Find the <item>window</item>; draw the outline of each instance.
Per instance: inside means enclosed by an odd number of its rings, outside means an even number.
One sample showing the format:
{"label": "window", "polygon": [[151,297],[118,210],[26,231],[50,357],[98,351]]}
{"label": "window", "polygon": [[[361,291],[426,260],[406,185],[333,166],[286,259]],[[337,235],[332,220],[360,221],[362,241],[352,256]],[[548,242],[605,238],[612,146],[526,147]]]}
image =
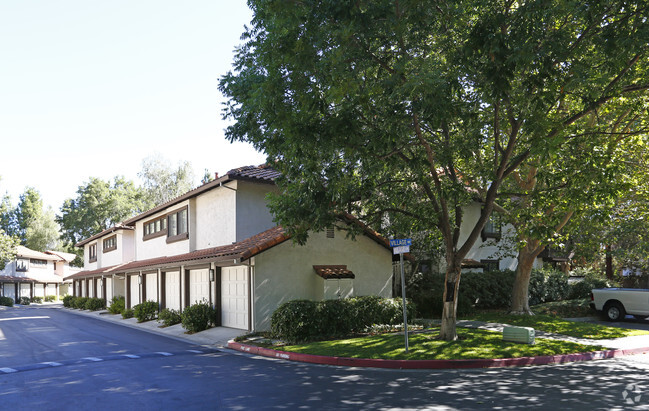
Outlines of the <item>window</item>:
{"label": "window", "polygon": [[167,215],[167,220],[168,218],[167,227],[168,227],[167,234],[167,243],[182,240],[188,238],[188,211],[187,207],[183,207],[185,208],[173,212]]}
{"label": "window", "polygon": [[143,224],[144,231],[143,240],[147,240],[153,238],[159,237],[167,234],[167,215],[160,217],[153,220],[148,221]]}
{"label": "window", "polygon": [[93,262],[97,261],[97,244],[95,243],[96,244],[89,245],[88,251],[89,249],[89,262]]}
{"label": "window", "polygon": [[43,268],[47,266],[47,262],[46,260],[36,259],[30,259],[30,265],[36,268]]}
{"label": "window", "polygon": [[27,259],[17,259],[16,262],[16,271],[20,272],[24,272],[29,270],[29,260]]}
{"label": "window", "polygon": [[490,216],[481,233],[482,241],[486,241],[486,239],[491,238],[498,240],[500,240],[502,232],[502,225],[500,217],[496,213],[492,213]]}
{"label": "window", "polygon": [[487,272],[498,271],[499,269],[499,260],[482,260],[480,261],[483,265],[483,272]]}
{"label": "window", "polygon": [[107,252],[112,251],[117,249],[116,235],[114,235],[110,237],[103,240],[103,252]]}
{"label": "window", "polygon": [[326,230],[326,238],[335,238],[335,231],[334,227],[328,227]]}

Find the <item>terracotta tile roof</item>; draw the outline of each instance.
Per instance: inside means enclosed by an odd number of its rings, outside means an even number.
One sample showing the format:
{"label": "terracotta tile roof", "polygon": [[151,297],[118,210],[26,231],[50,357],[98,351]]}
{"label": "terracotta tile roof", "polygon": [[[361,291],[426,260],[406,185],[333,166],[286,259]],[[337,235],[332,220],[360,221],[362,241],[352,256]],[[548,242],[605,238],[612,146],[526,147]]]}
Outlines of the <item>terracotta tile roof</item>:
{"label": "terracotta tile roof", "polygon": [[485,264],[473,259],[464,259],[461,263],[461,267],[464,268],[484,268]]}
{"label": "terracotta tile roof", "polygon": [[60,261],[62,257],[46,254],[38,251],[32,250],[26,247],[20,245],[16,247],[16,256],[19,257],[30,258],[51,261]]}
{"label": "terracotta tile roof", "polygon": [[73,279],[90,277],[103,274],[124,273],[138,270],[159,268],[181,264],[198,262],[206,260],[213,261],[246,260],[272,247],[285,241],[290,238],[281,227],[277,226],[249,238],[233,244],[211,248],[198,250],[188,253],[172,256],[166,256],[130,262],[123,264],[90,271],[83,271],[73,275],[66,277],[66,279]]}
{"label": "terracotta tile roof", "polygon": [[74,245],[77,247],[81,247],[86,244],[118,230],[132,230],[136,229],[132,226],[123,224],[124,223],[119,223],[114,226],[107,229],[97,234],[83,240]]}
{"label": "terracotta tile roof", "polygon": [[63,281],[61,277],[53,274],[48,276],[45,280],[41,279],[34,279],[29,277],[13,276],[0,275],[0,282],[19,282],[42,283],[42,284],[49,283],[60,283]]}
{"label": "terracotta tile roof", "polygon": [[314,265],[313,268],[317,275],[325,279],[353,279],[356,277],[352,271],[348,270],[346,265]]}
{"label": "terracotta tile roof", "polygon": [[227,172],[227,175],[234,179],[240,179],[253,180],[267,182],[274,182],[274,180],[282,174],[280,173],[269,166],[265,164],[258,166],[246,166],[234,169]]}

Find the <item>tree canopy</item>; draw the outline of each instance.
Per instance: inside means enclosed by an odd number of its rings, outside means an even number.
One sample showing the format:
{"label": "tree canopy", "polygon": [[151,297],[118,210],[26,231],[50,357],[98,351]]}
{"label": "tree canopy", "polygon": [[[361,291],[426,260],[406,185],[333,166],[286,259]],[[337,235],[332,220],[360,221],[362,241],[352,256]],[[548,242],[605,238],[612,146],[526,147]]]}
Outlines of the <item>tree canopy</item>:
{"label": "tree canopy", "polygon": [[187,161],[181,163],[174,169],[161,155],[157,154],[146,158],[142,161],[142,170],[138,175],[143,181],[143,187],[146,193],[148,200],[152,206],[163,204],[188,191],[193,187],[194,173],[190,163]]}
{"label": "tree canopy", "polygon": [[[229,139],[252,142],[283,174],[281,196],[275,197],[271,207],[279,222],[302,241],[309,230],[329,226],[340,211],[349,211],[371,223],[408,219],[411,229],[438,227],[445,241],[447,269],[445,300],[441,337],[455,340],[455,313],[462,260],[473,245],[491,213],[503,181],[530,158],[551,155],[578,135],[599,132],[589,124],[592,115],[626,99],[634,107],[646,105],[649,29],[646,1],[564,2],[532,1],[518,2],[443,1],[432,4],[414,1],[302,1],[287,7],[285,1],[248,1],[255,16],[243,36],[245,42],[236,53],[234,71],[221,78],[220,89],[229,99],[223,116],[234,121],[226,133]],[[464,205],[476,199],[484,205],[476,225],[461,229]]]}

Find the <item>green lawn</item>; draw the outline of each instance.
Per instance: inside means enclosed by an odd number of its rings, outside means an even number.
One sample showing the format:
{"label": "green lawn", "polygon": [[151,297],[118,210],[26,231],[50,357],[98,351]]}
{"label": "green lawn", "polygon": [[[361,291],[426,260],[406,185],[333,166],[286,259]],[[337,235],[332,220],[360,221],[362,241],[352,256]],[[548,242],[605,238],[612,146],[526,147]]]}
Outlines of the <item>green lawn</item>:
{"label": "green lawn", "polygon": [[607,339],[618,338],[637,335],[644,335],[649,334],[648,331],[637,330],[603,326],[584,322],[576,322],[564,320],[560,318],[548,315],[520,316],[495,313],[482,313],[469,316],[462,318],[467,319],[520,326],[531,327],[537,330],[580,338],[597,339]]}
{"label": "green lawn", "polygon": [[409,352],[405,354],[403,334],[386,334],[330,341],[321,341],[297,345],[274,347],[279,350],[319,355],[358,358],[424,360],[514,358],[519,357],[575,353],[600,350],[604,347],[578,344],[558,340],[536,339],[536,344],[532,345],[514,343],[502,341],[502,333],[481,330],[458,328],[459,341],[450,342],[438,340],[438,329],[434,329],[429,332],[413,334],[409,335]]}

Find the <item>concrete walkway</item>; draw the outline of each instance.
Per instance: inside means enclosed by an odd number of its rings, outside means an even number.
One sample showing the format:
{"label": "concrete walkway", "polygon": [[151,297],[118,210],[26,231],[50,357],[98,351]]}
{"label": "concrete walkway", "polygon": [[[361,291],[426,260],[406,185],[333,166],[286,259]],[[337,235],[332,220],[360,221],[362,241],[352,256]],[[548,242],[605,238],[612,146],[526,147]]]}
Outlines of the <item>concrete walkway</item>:
{"label": "concrete walkway", "polygon": [[[56,306],[49,306],[53,308],[61,309],[74,314],[95,318],[104,321],[110,322],[156,334],[199,345],[208,346],[214,348],[226,348],[228,342],[238,336],[246,334],[246,330],[235,329],[226,327],[214,327],[198,333],[192,334],[185,334],[186,330],[179,324],[167,327],[159,328],[162,324],[154,320],[140,323],[134,318],[124,319],[119,315],[112,314],[105,310],[101,311],[94,311],[65,308],[60,303]],[[38,307],[38,305],[31,305],[31,307]]]}

